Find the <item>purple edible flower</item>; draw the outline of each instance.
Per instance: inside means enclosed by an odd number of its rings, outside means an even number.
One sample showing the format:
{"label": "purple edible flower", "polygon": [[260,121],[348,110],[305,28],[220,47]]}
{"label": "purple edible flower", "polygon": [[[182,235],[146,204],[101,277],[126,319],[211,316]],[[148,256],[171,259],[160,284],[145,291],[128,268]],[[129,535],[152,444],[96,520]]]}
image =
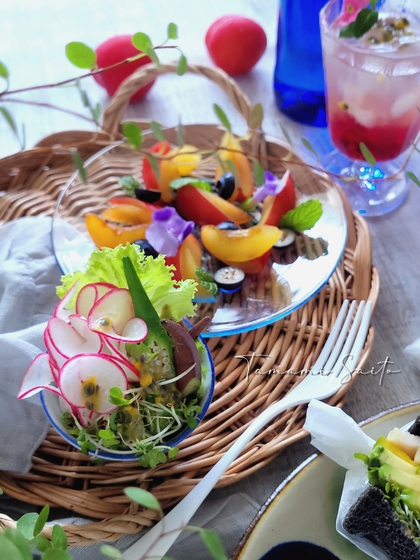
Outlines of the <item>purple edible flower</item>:
{"label": "purple edible flower", "polygon": [[157,252],[170,257],[176,255],[179,247],[184,240],[193,230],[194,226],[194,222],[190,221],[186,221],[182,219],[173,207],[168,206],[156,211],[152,214],[152,224],[146,229],[146,239]]}
{"label": "purple edible flower", "polygon": [[256,190],[252,198],[252,202],[255,204],[262,202],[267,196],[275,196],[281,192],[285,186],[286,183],[267,170],[264,174],[265,180],[264,184]]}

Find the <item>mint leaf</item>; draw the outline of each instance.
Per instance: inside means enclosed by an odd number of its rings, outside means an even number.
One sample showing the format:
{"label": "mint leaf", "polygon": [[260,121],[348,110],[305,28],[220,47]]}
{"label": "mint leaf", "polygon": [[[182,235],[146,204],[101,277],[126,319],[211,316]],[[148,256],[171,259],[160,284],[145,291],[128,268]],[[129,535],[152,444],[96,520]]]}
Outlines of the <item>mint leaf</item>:
{"label": "mint leaf", "polygon": [[205,270],[201,268],[197,268],[195,272],[200,284],[210,293],[215,297],[218,293],[218,287],[212,275]]}
{"label": "mint leaf", "polygon": [[188,177],[183,177],[174,180],[170,182],[170,187],[175,190],[179,189],[187,185],[192,185],[200,189],[210,192],[212,192],[212,188],[210,183],[206,181],[199,179]]}
{"label": "mint leaf", "polygon": [[378,20],[379,14],[372,9],[368,8],[363,8],[357,15],[356,20],[343,28],[340,32],[338,37],[351,38],[360,38],[368,31],[373,27]]}
{"label": "mint leaf", "polygon": [[310,229],[314,226],[321,216],[323,211],[320,201],[315,199],[316,200],[308,200],[285,214],[281,220],[279,226],[281,228],[288,228],[298,232]]}
{"label": "mint leaf", "polygon": [[118,183],[122,188],[126,195],[134,197],[135,195],[135,189],[137,188],[141,188],[141,187],[140,183],[131,176],[124,176],[119,179]]}

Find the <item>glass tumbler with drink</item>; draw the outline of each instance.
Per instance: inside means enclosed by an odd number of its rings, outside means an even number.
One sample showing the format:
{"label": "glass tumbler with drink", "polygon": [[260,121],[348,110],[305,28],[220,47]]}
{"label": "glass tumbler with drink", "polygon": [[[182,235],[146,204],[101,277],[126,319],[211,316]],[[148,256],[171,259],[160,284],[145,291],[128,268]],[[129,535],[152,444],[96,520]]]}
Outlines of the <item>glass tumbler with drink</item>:
{"label": "glass tumbler with drink", "polygon": [[337,150],[326,163],[326,169],[343,177],[341,182],[353,209],[366,216],[377,216],[394,210],[406,199],[409,187],[408,180],[401,170],[401,163],[395,160],[414,144],[420,129],[420,16],[414,12],[404,9],[405,2],[385,1],[377,12],[374,0],[357,14],[357,18],[349,17],[341,0],[331,0],[321,11],[320,21],[326,82],[328,124],[332,140]]}

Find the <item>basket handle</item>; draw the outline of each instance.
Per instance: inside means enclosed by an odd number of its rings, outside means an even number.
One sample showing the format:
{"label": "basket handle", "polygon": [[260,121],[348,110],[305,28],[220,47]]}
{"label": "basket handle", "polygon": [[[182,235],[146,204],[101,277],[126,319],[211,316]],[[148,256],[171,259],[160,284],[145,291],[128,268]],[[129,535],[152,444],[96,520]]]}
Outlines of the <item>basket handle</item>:
{"label": "basket handle", "polygon": [[[161,70],[153,63],[145,65],[138,69],[122,83],[117,91],[110,101],[103,115],[103,126],[105,130],[115,137],[119,136],[120,130],[120,125],[131,97],[136,91],[161,75],[172,73],[176,74],[177,68],[177,62],[162,65]],[[238,112],[242,115],[247,123],[251,112],[251,105],[249,99],[242,91],[237,83],[232,79],[222,70],[208,67],[201,65],[188,65],[187,72],[205,77],[218,85],[229,96]],[[265,151],[265,140],[263,132],[259,131],[253,134],[252,143],[253,153],[261,153]]]}

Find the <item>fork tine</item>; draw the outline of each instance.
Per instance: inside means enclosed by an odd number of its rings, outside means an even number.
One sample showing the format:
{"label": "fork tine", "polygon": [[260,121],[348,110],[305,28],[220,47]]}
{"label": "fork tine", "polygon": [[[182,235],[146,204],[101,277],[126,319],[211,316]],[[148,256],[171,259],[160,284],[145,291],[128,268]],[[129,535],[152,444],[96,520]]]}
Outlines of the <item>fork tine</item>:
{"label": "fork tine", "polygon": [[[348,363],[353,361],[352,365],[356,366],[362,350],[365,343],[367,334],[369,329],[371,314],[372,302],[367,302],[361,309],[360,305],[352,327],[340,356],[334,367],[333,371],[338,378],[345,366],[348,374]],[[343,359],[348,356],[348,361]]]}
{"label": "fork tine", "polygon": [[318,371],[326,362],[332,350],[341,331],[342,325],[346,316],[347,309],[349,304],[349,300],[345,300],[342,305],[330,334],[322,350],[315,363],[312,367],[312,371]]}

